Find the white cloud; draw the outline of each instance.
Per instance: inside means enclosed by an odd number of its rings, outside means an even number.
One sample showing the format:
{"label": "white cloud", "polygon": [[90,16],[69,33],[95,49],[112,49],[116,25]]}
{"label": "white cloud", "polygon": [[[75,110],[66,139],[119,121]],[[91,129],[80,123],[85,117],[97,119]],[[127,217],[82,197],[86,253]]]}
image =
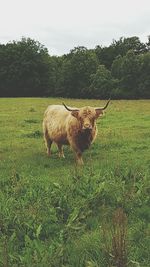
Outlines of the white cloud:
{"label": "white cloud", "polygon": [[0,0],[0,43],[5,43],[14,40],[19,40],[23,36],[32,38],[37,40],[46,46],[49,50],[50,54],[56,54],[58,55],[69,52],[74,46],[83,45],[90,48],[94,48],[97,45],[109,45],[112,41],[112,39],[118,39],[122,36],[139,36],[144,43],[150,33],[150,4],[149,0],[145,0],[141,1],[137,0],[128,0],[124,1],[114,0],[75,0],[26,0],[6,0],[4,1]]}

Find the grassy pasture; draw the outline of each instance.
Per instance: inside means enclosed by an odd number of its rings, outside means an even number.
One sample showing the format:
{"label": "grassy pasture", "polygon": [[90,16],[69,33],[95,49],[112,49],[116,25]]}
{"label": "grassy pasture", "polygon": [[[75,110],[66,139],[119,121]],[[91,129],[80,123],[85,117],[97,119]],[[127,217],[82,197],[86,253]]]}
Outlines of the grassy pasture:
{"label": "grassy pasture", "polygon": [[[0,100],[0,199],[1,206],[0,217],[0,262],[1,266],[22,267],[58,267],[74,267],[137,266],[148,267],[150,261],[148,247],[150,247],[149,238],[149,223],[150,217],[149,204],[150,142],[150,100],[128,101],[112,101],[103,117],[97,121],[99,131],[95,143],[84,153],[83,157],[85,164],[83,168],[78,168],[74,161],[74,155],[68,146],[64,148],[66,159],[59,159],[55,145],[52,146],[53,157],[47,158],[42,133],[42,125],[43,113],[49,104],[60,104],[64,101],[67,105],[80,107],[86,105],[97,106],[105,105],[105,101],[87,100],[33,98],[9,98]],[[114,239],[119,247],[115,246]],[[119,256],[116,254],[120,251]]]}

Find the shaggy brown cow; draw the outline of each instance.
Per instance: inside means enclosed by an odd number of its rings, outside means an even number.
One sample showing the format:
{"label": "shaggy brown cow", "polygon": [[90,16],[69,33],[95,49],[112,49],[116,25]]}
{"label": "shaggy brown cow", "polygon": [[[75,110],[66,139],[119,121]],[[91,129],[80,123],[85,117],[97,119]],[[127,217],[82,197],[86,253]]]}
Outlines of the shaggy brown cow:
{"label": "shaggy brown cow", "polygon": [[83,151],[88,148],[95,138],[97,133],[96,119],[103,114],[103,110],[105,110],[109,104],[110,100],[108,100],[107,104],[103,107],[98,108],[90,107],[89,106],[80,108],[81,109],[67,107],[64,103],[61,105],[50,105],[45,112],[43,122],[43,128],[45,143],[47,148],[47,152],[50,157],[52,151],[50,150],[52,142],[54,142],[57,144],[59,152],[59,157],[64,157],[62,145],[70,145],[76,155],[77,163],[81,165],[83,164],[82,155]]}

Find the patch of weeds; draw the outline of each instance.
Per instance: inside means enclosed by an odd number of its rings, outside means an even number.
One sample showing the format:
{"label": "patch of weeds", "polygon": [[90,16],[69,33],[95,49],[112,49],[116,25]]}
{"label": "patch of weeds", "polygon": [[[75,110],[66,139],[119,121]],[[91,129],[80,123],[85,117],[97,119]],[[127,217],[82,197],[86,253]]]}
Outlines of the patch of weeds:
{"label": "patch of weeds", "polygon": [[43,164],[44,168],[49,168],[49,164],[44,164],[44,166]]}
{"label": "patch of weeds", "polygon": [[36,112],[36,111],[32,106],[29,110],[29,112]]}
{"label": "patch of weeds", "polygon": [[24,122],[27,123],[37,123],[39,122],[35,119],[25,119]]}
{"label": "patch of weeds", "polygon": [[111,223],[108,224],[105,222],[102,227],[102,231],[104,246],[105,256],[107,259],[109,267],[110,266],[122,267],[126,267],[127,265],[127,220],[127,216],[123,210],[122,208],[118,208],[113,212]]}
{"label": "patch of weeds", "polygon": [[27,138],[40,138],[44,135],[43,134],[41,131],[37,130],[36,131],[23,135]]}
{"label": "patch of weeds", "polygon": [[102,149],[111,150],[112,149],[116,149],[124,147],[125,144],[121,142],[117,141],[112,141],[108,143],[104,143],[102,144],[101,142],[100,147]]}
{"label": "patch of weeds", "polygon": [[133,147],[133,150],[136,151],[141,150],[148,149],[148,146],[146,145],[137,145]]}
{"label": "patch of weeds", "polygon": [[150,133],[149,132],[145,132],[141,134],[142,137],[146,139],[150,138]]}

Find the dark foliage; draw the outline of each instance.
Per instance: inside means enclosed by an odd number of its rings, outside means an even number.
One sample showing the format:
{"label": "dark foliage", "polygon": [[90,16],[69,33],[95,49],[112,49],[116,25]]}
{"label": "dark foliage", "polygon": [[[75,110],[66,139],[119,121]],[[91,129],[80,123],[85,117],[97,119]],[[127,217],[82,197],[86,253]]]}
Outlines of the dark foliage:
{"label": "dark foliage", "polygon": [[134,37],[126,38],[121,37],[118,41],[114,40],[110,46],[106,47],[102,47],[98,45],[95,49],[88,49],[82,46],[76,47],[67,55],[59,56],[50,56],[47,49],[42,45],[40,43],[29,38],[22,38],[19,42],[14,41],[6,44],[7,45],[0,44],[0,97],[7,97],[32,96],[56,96],[78,98],[97,98],[104,99],[110,97],[116,99],[124,98],[127,99],[150,98],[150,37],[148,37],[148,42],[145,44],[140,42],[139,38],[135,36]]}

